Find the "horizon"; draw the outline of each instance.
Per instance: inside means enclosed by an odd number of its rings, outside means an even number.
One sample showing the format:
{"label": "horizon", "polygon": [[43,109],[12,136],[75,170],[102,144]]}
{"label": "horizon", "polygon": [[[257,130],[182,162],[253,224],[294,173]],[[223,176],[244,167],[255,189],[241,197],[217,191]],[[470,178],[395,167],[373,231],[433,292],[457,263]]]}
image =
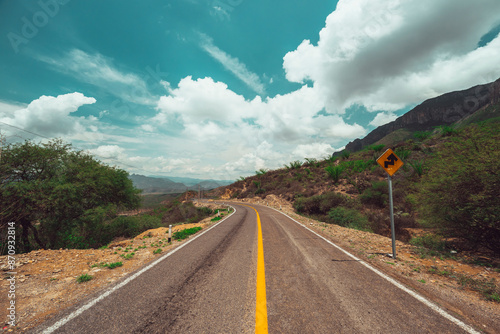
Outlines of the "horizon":
{"label": "horizon", "polygon": [[368,0],[295,2],[174,0],[168,1],[151,0],[148,5],[129,0],[104,2],[89,0],[84,3],[68,0],[22,1],[0,3],[0,28],[3,34],[0,44],[0,86],[0,133],[10,142],[58,138],[96,156],[103,162],[136,174],[152,177],[228,181],[252,175],[259,169],[276,169],[291,161],[312,158],[321,159],[341,150],[350,141],[363,137],[379,126],[389,123],[429,98],[495,81],[500,77],[500,65],[493,54],[500,54],[500,1],[484,0],[472,3],[448,0],[393,2]]}

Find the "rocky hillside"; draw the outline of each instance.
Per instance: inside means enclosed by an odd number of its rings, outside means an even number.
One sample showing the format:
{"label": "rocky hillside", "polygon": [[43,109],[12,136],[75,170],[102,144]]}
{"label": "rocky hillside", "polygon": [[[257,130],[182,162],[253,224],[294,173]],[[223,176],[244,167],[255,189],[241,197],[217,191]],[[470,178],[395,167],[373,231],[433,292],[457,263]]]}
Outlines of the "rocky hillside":
{"label": "rocky hillside", "polygon": [[[346,152],[321,161],[310,159],[292,162],[277,170],[260,170],[253,176],[240,180],[232,185],[214,190],[210,195],[223,199],[249,199],[258,198],[268,202],[270,195],[292,202],[297,212],[321,221],[390,236],[390,223],[388,213],[388,198],[387,175],[375,160],[388,148],[392,148],[405,165],[393,176],[393,189],[394,211],[396,218],[396,239],[407,242],[413,240],[417,230],[439,231],[438,235],[429,237],[435,247],[442,249],[480,250],[500,259],[500,234],[498,186],[500,180],[498,174],[491,171],[500,170],[500,103],[496,89],[495,103],[490,102],[468,117],[446,127],[413,133],[412,138],[394,141],[384,144],[372,144],[356,152]],[[453,239],[453,244],[446,243]],[[494,84],[498,89],[498,81]]]}
{"label": "rocky hillside", "polygon": [[379,127],[374,130],[362,139],[357,139],[347,144],[345,150],[352,152],[357,152],[365,147],[373,144],[392,133],[396,131],[404,129],[408,135],[416,131],[428,131],[437,126],[446,125],[450,125],[470,116],[476,112],[500,101],[500,78],[494,82],[488,84],[476,86],[465,90],[448,93],[425,101],[416,107],[394,121]]}

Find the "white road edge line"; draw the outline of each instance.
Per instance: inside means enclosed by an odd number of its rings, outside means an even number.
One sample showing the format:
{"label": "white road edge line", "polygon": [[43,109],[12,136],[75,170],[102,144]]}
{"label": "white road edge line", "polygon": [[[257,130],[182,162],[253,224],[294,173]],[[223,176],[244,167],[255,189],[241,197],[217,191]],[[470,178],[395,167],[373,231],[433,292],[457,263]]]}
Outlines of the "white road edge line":
{"label": "white road edge line", "polygon": [[305,228],[311,232],[347,255],[357,261],[364,266],[374,272],[394,285],[415,298],[442,316],[455,324],[467,332],[471,334],[482,334],[473,328],[448,313],[440,307],[417,293],[411,290],[394,279],[388,276],[372,266],[348,252],[342,248],[331,241],[322,236],[305,225],[299,222],[293,218],[286,214],[274,208],[268,207],[284,215],[296,223]]}
{"label": "white road edge line", "polygon": [[184,243],[174,249],[140,270],[117,285],[110,289],[106,291],[98,297],[83,306],[44,330],[43,330],[42,334],[48,334],[53,332],[68,322],[96,304],[117,290],[129,283],[133,280],[165,259],[195,240],[203,235],[223,222],[230,217],[237,211],[233,206],[227,205],[234,209],[233,213],[232,213],[222,220],[196,236]]}

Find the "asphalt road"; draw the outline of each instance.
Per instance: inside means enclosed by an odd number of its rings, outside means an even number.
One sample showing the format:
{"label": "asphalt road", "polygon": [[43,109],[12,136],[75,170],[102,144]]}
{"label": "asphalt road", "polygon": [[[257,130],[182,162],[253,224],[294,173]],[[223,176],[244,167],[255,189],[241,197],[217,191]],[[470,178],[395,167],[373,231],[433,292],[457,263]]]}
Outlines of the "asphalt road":
{"label": "asphalt road", "polygon": [[[107,296],[96,302],[94,296],[39,327],[34,332],[67,333],[246,333],[265,332],[265,327],[256,326],[256,313],[266,311],[268,333],[468,333],[465,329],[371,270],[358,260],[349,256],[320,237],[275,210],[259,205],[246,206],[233,204],[237,212],[168,256],[121,287],[109,291]],[[265,309],[255,300],[259,285],[258,272],[258,235],[257,212],[260,217],[265,267]],[[93,306],[82,311],[82,307],[89,303]]]}

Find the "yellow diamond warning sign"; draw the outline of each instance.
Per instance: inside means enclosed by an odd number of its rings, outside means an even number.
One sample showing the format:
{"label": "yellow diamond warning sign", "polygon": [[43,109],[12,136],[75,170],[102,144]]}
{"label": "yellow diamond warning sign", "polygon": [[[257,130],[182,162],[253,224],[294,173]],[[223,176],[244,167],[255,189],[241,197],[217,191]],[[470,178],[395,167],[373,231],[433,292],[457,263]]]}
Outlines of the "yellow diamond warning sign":
{"label": "yellow diamond warning sign", "polygon": [[382,166],[387,173],[391,176],[402,166],[403,166],[403,163],[400,158],[396,156],[396,155],[391,149],[387,149],[377,160],[378,164]]}

